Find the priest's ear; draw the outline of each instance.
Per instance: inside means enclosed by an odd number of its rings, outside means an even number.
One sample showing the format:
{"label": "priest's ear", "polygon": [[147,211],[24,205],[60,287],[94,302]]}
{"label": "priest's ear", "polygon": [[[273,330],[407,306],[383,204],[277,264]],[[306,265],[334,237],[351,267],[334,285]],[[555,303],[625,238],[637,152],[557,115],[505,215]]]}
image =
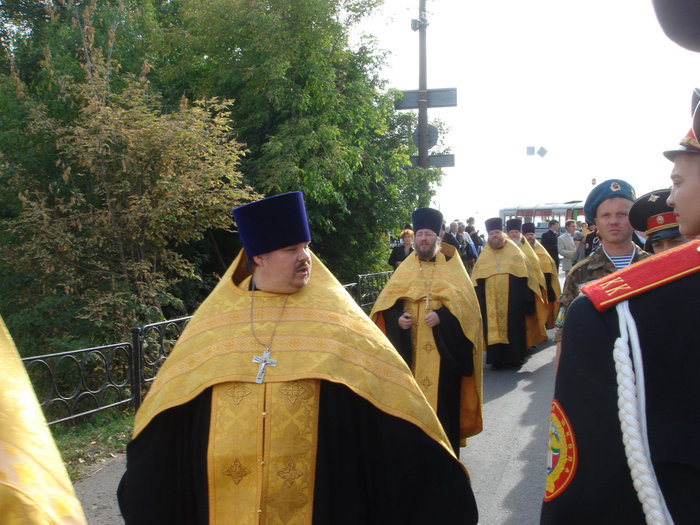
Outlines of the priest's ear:
{"label": "priest's ear", "polygon": [[263,266],[265,261],[269,258],[269,253],[265,253],[267,254],[262,254],[254,256],[253,255],[252,261],[255,266]]}

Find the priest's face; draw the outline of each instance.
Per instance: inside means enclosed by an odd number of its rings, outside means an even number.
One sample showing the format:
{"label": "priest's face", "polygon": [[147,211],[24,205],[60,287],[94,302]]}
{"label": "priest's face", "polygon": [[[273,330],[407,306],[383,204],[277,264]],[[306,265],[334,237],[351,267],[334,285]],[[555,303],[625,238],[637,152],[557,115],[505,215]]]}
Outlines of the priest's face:
{"label": "priest's face", "polygon": [[418,257],[424,261],[428,261],[435,257],[437,253],[439,244],[439,240],[436,234],[431,229],[421,229],[416,232],[415,241],[415,250]]}
{"label": "priest's face", "polygon": [[502,230],[491,230],[488,234],[488,243],[491,248],[497,250],[502,249],[505,244],[506,238]]}
{"label": "priest's face", "polygon": [[517,244],[520,244],[521,234],[522,233],[518,230],[509,230],[508,232],[508,236],[509,236],[511,240]]}
{"label": "priest's face", "polygon": [[254,257],[257,266],[253,277],[256,288],[265,291],[277,293],[294,293],[305,287],[309,280],[311,271],[311,260],[308,241],[297,244]]}
{"label": "priest's face", "polygon": [[528,242],[533,247],[536,239],[536,234],[534,233],[528,232],[530,233],[525,233],[524,236],[527,240]]}

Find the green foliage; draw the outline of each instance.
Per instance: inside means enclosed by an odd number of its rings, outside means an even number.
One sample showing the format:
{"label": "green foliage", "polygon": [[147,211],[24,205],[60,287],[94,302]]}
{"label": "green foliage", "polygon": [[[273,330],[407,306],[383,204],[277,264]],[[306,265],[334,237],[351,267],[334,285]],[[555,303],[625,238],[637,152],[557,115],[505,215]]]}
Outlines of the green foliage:
{"label": "green foliage", "polygon": [[50,428],[59,451],[72,481],[76,481],[95,471],[102,463],[120,453],[124,453],[133,428],[133,409],[121,410],[111,410],[98,413],[82,423],[70,426],[62,425],[55,425]]}
{"label": "green foliage", "polygon": [[[28,149],[19,147],[20,154],[4,154],[5,162],[0,177],[16,196],[18,211],[3,219],[1,236],[9,241],[3,248],[4,261],[12,261],[11,280],[2,285],[10,300],[8,321],[24,354],[44,352],[59,337],[99,344],[123,339],[131,326],[163,319],[165,308],[186,315],[181,299],[171,291],[177,281],[199,279],[196,267],[176,250],[178,246],[200,239],[206,230],[230,228],[230,207],[254,196],[242,182],[237,167],[243,148],[234,140],[229,121],[230,100],[204,99],[191,104],[184,100],[174,113],[163,114],[160,109],[160,101],[144,79],[122,74],[120,91],[113,91],[110,75],[116,68],[87,40],[84,75],[77,79],[46,71],[57,100],[70,101],[71,114],[56,115],[55,108],[24,95],[30,90],[16,89],[15,98],[22,112],[0,139],[4,153],[11,142],[37,145],[45,170],[36,165]],[[22,124],[26,127],[20,135],[17,131]]]}
{"label": "green foliage", "polygon": [[166,17],[182,21],[165,31],[162,61],[154,65],[153,81],[171,103],[184,92],[191,96],[222,96],[236,100],[231,112],[238,138],[249,150],[240,167],[245,180],[261,193],[272,194],[295,190],[303,190],[309,213],[315,250],[342,282],[349,282],[357,274],[386,269],[387,233],[405,223],[413,209],[430,198],[420,181],[438,182],[441,171],[407,169],[409,155],[415,151],[411,139],[415,116],[397,114],[393,108],[394,93],[382,93],[383,82],[377,75],[384,58],[369,40],[356,50],[348,48],[348,32],[352,24],[371,14],[377,2],[313,0],[277,0],[262,2],[254,0],[181,0],[177,14],[169,4]]}
{"label": "green foliage", "polygon": [[379,0],[248,0],[8,0],[0,4],[0,194],[0,291],[6,299],[0,308],[24,355],[124,340],[130,326],[193,312],[231,259],[239,240],[230,232],[229,211],[233,206],[260,195],[301,189],[305,193],[315,250],[342,282],[351,282],[356,274],[386,270],[387,234],[407,222],[413,209],[431,198],[426,183],[440,183],[441,170],[408,169],[415,115],[393,110],[394,92],[386,93],[378,72],[385,58],[370,39],[354,50],[348,46],[348,31],[358,20],[371,15]]}
{"label": "green foliage", "polygon": [[208,229],[229,227],[229,206],[248,197],[236,169],[241,147],[229,135],[227,103],[206,100],[168,115],[158,114],[157,106],[145,83],[127,79],[124,91],[112,95],[108,106],[88,96],[89,84],[70,85],[85,102],[74,122],[67,126],[49,118],[39,107],[30,114],[29,130],[48,138],[57,146],[56,162],[63,176],[44,187],[42,178],[18,166],[10,185],[20,190],[21,214],[5,223],[16,243],[8,250],[18,272],[24,273],[24,300],[47,307],[58,302],[57,316],[69,311],[106,337],[123,338],[131,325],[161,319],[164,305],[177,306],[180,300],[167,290],[173,280],[196,278],[196,269],[174,249],[175,245],[196,240]]}

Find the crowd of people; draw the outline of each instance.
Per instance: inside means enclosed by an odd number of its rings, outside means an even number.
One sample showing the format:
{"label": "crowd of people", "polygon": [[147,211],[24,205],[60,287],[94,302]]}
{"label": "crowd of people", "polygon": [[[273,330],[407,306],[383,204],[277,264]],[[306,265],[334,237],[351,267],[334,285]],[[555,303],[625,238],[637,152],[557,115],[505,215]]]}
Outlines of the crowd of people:
{"label": "crowd of people", "polygon": [[[466,223],[458,220],[451,221],[449,228],[443,218],[439,235],[442,243],[454,246],[468,273],[470,274],[485,242],[483,237],[474,226],[475,218],[470,216]],[[388,261],[389,266],[394,270],[413,251],[414,233],[410,225],[406,225],[399,235],[400,241],[393,246]]]}
{"label": "crowd of people", "polygon": [[[118,499],[126,524],[284,523],[289,524],[477,524],[478,512],[467,469],[459,460],[459,448],[483,428],[482,359],[496,367],[522,363],[529,347],[547,339],[547,330],[556,327],[557,365],[549,428],[549,456],[540,524],[605,523],[695,524],[700,516],[700,391],[697,380],[700,369],[700,177],[700,109],[694,112],[692,128],[676,147],[662,153],[672,164],[670,190],[658,190],[637,198],[631,184],[621,179],[604,180],[587,195],[584,210],[591,232],[577,231],[577,223],[554,224],[537,242],[534,223],[495,217],[485,221],[487,240],[481,246],[473,222],[445,224],[439,209],[416,209],[390,264],[396,269],[368,317],[309,248],[311,237],[302,193],[295,192],[268,197],[232,210],[244,248],[186,327],[137,412]],[[10,336],[0,320],[0,364],[7,384],[0,396],[0,515],[4,524],[86,523]],[[654,0],[658,18],[668,35],[700,52],[699,8],[691,25],[677,2]],[[647,252],[635,243],[635,228],[644,234]],[[566,279],[559,290],[560,259]]]}

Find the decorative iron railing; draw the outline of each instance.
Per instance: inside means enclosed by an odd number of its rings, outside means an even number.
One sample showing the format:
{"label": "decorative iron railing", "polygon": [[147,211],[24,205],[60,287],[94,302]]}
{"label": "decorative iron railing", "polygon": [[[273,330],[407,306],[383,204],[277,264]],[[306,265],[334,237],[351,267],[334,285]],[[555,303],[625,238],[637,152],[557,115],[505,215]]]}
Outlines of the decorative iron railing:
{"label": "decorative iron railing", "polygon": [[23,361],[41,406],[49,424],[61,423],[132,402],[133,380],[132,344],[124,342],[115,344],[26,358]]}
{"label": "decorative iron railing", "polygon": [[357,302],[368,314],[374,304],[379,294],[390,278],[393,273],[391,270],[386,272],[359,275],[356,288],[356,292],[354,297]]}
{"label": "decorative iron railing", "polygon": [[141,327],[132,328],[132,345],[135,350],[132,355],[134,362],[134,368],[137,372],[139,378],[138,385],[134,390],[132,397],[136,408],[140,406],[143,395],[154,379],[160,367],[168,356],[191,316],[149,324]]}
{"label": "decorative iron railing", "polygon": [[[131,403],[138,409],[145,393],[191,317],[183,317],[132,328],[132,341],[97,347],[24,358],[23,361],[49,424],[64,423],[94,414],[100,411]],[[345,289],[366,312],[370,310],[380,292],[393,272],[358,275],[357,282],[344,285]]]}

